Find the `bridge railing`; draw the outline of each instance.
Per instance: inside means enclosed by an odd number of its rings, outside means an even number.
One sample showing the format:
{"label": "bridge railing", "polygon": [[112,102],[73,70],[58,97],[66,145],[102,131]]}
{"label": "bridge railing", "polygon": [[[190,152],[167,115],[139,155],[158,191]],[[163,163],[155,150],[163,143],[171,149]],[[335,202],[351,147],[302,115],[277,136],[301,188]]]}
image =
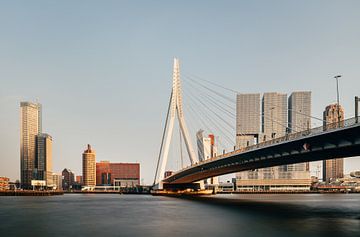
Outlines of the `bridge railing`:
{"label": "bridge railing", "polygon": [[[289,133],[282,137],[281,137],[266,141],[253,145],[245,147],[220,155],[214,157],[197,163],[194,165],[204,164],[216,160],[224,158],[237,154],[261,148],[288,141],[292,141],[296,139],[323,133],[331,131],[345,128],[353,126],[359,124],[355,117],[333,123],[327,124],[314,128],[294,133]],[[187,167],[182,169],[178,172],[189,168],[192,166]]]}
{"label": "bridge railing", "polygon": [[294,133],[289,133],[284,136],[270,140],[246,147],[238,149],[232,152],[219,156],[216,157],[217,159],[230,156],[235,153],[239,153],[252,150],[269,146],[275,144],[287,141],[291,141],[307,136],[319,134],[335,130],[353,126],[357,124],[358,124],[355,117],[344,120],[342,120],[338,122],[327,124],[314,128]]}

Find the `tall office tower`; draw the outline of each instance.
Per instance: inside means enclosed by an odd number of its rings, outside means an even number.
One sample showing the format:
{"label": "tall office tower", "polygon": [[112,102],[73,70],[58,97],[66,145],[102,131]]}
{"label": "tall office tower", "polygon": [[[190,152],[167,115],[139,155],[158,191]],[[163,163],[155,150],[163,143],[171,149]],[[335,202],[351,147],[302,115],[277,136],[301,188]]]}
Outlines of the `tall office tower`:
{"label": "tall office tower", "polygon": [[[198,155],[199,161],[203,161],[211,158],[216,156],[217,152],[217,148],[215,144],[215,138],[213,134],[209,134],[207,138],[203,134],[204,130],[200,130],[196,133],[197,141]],[[213,177],[205,180],[205,184],[217,185],[219,183],[218,181],[218,177]]]}
{"label": "tall office tower", "polygon": [[198,157],[199,161],[203,161],[212,157],[211,148],[211,139],[208,137],[204,137],[204,131],[200,129],[196,134],[197,139]]}
{"label": "tall office tower", "polygon": [[[335,104],[331,104],[326,107],[324,112],[323,114],[324,126],[324,130],[333,129],[338,127],[342,127],[344,124],[344,110],[341,105]],[[329,181],[340,178],[343,178],[344,174],[344,169],[343,165],[344,161],[342,157],[337,159],[325,160],[323,162],[323,181],[329,182]]]}
{"label": "tall office tower", "polygon": [[[252,94],[237,94],[236,105],[236,145],[237,149],[238,149],[253,145],[259,142],[261,109],[260,111],[260,93],[254,93]],[[237,179],[241,180],[248,179],[253,179],[259,177],[257,176],[258,170],[254,171],[250,171],[238,172],[236,175]]]}
{"label": "tall office tower", "polygon": [[289,108],[288,113],[288,117],[290,132],[294,132],[303,131],[311,128],[311,92],[309,91],[303,91],[299,92],[293,92],[290,96],[288,100],[288,106]]}
{"label": "tall office tower", "polygon": [[36,137],[41,131],[41,105],[37,103],[25,102],[21,102],[20,105],[21,110],[20,113],[20,153],[21,183],[23,188],[27,189],[31,188],[31,180],[34,179],[34,174],[36,155]]}
{"label": "tall office tower", "polygon": [[[262,123],[263,141],[265,141],[280,137],[285,136],[286,132],[287,122],[287,95],[282,93],[272,92],[268,93],[264,93],[262,101]],[[279,167],[270,167],[259,170],[260,174],[264,180],[271,180],[279,178]]]}
{"label": "tall office tower", "polygon": [[96,156],[95,151],[91,149],[91,147],[88,143],[88,147],[87,150],[84,151],[82,155],[83,175],[83,185],[86,186],[91,187],[96,186],[96,159],[95,161]]}
{"label": "tall office tower", "polygon": [[258,142],[260,130],[260,93],[255,93],[253,94],[238,94],[236,102],[236,144],[237,148],[240,148],[252,145]]}
{"label": "tall office tower", "polygon": [[[237,190],[261,191],[270,190],[270,191],[283,190],[309,190],[311,182],[310,178],[310,174],[305,163],[298,165],[289,165],[272,167],[237,173],[236,178]],[[288,131],[286,128],[288,124],[287,117],[287,99],[286,94],[274,93],[265,93],[262,102],[262,129],[263,133],[258,141],[261,142],[284,136],[285,136]],[[297,100],[298,93],[293,93],[290,100]],[[300,118],[299,121],[303,121]]]}
{"label": "tall office tower", "polygon": [[285,136],[286,132],[286,128],[288,123],[287,120],[287,95],[282,93],[270,92],[272,93],[264,93],[262,101],[262,130],[264,135],[263,140],[269,140],[280,137]]}
{"label": "tall office tower", "polygon": [[52,174],[53,176],[52,167],[52,138],[50,135],[43,133],[36,135],[36,162],[35,166],[37,174],[37,179],[40,180],[45,180],[47,186],[52,186],[53,184],[53,179]]}
{"label": "tall office tower", "polygon": [[[301,91],[299,92],[293,92],[290,96],[288,100],[288,127],[292,133],[306,130],[311,129],[311,91]],[[292,178],[299,176],[310,179],[309,161],[305,163],[296,164],[284,166],[282,167],[286,167],[286,170],[292,172]]]}

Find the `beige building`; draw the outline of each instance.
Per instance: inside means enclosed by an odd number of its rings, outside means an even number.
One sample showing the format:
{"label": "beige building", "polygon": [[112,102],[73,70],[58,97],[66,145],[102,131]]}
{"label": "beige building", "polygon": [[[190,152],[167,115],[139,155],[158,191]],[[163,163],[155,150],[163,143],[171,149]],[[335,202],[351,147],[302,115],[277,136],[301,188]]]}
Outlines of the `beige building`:
{"label": "beige building", "polygon": [[53,189],[60,190],[62,190],[62,175],[60,174],[53,173],[52,175],[52,179]]}
{"label": "beige building", "polygon": [[20,156],[21,180],[21,184],[24,189],[31,188],[31,180],[34,179],[34,175],[36,159],[36,137],[41,131],[41,105],[37,103],[25,102],[21,102],[20,105]]}
{"label": "beige building", "polygon": [[[288,103],[288,126],[291,133],[298,132],[306,130],[311,129],[311,91],[297,91],[299,92],[294,92],[289,96]],[[304,163],[294,164],[282,166],[289,174],[287,175],[291,176],[291,179],[297,179],[298,177],[302,178],[311,179],[309,162]]]}
{"label": "beige building", "polygon": [[[331,104],[326,107],[324,112],[323,114],[324,126],[324,130],[332,129],[343,126],[344,124],[343,119],[344,121],[344,110],[341,105],[335,104]],[[343,158],[337,158],[339,159],[324,160],[323,163],[323,181],[330,182],[331,180],[335,180],[344,177],[344,162]]]}
{"label": "beige building", "polygon": [[5,177],[0,177],[0,191],[8,190],[10,189],[9,184],[9,178]]}
{"label": "beige building", "polygon": [[[295,116],[289,112],[289,117],[291,116],[293,120],[291,121],[293,127],[299,127],[303,124],[310,124],[309,117],[311,113],[311,93],[307,92],[293,92],[289,99],[289,110],[287,103],[287,95],[279,93],[265,93],[262,100],[262,133],[259,137],[259,142],[261,142],[284,136],[291,130],[286,128],[291,120],[288,121],[288,110],[298,111],[302,110],[305,115],[301,116]],[[301,164],[287,165],[282,166],[265,168],[256,170],[237,173],[236,180],[237,190],[244,191],[299,191],[310,190],[311,181],[310,177],[309,166],[306,162]],[[247,145],[242,142],[237,136],[237,147],[243,147]],[[241,114],[243,112],[238,110],[237,114]]]}
{"label": "beige building", "polygon": [[293,92],[289,97],[288,102],[288,120],[289,124],[288,127],[290,128],[290,132],[297,132],[306,130],[311,128],[311,92],[309,91],[301,91],[297,92]]}
{"label": "beige building", "polygon": [[96,155],[94,150],[92,150],[90,145],[88,143],[88,146],[87,150],[84,151],[82,155],[83,175],[83,185],[89,187],[96,186]]}
{"label": "beige building", "polygon": [[238,94],[236,101],[236,144],[237,148],[239,148],[254,145],[257,141],[259,137],[260,129],[260,112],[261,114],[260,105],[260,93],[254,93],[252,94]]}
{"label": "beige building", "polygon": [[[200,162],[203,161],[210,159],[216,156],[217,152],[217,147],[215,144],[215,138],[213,134],[209,134],[207,137],[203,135],[204,131],[200,130],[196,133],[197,141],[198,157]],[[204,180],[205,185],[217,185],[219,184],[219,180],[218,176],[215,176]]]}
{"label": "beige building", "polygon": [[287,95],[282,93],[271,92],[269,93],[264,93],[262,101],[262,126],[263,140],[269,140],[280,137],[285,136],[286,132],[286,128],[288,123],[287,118]]}

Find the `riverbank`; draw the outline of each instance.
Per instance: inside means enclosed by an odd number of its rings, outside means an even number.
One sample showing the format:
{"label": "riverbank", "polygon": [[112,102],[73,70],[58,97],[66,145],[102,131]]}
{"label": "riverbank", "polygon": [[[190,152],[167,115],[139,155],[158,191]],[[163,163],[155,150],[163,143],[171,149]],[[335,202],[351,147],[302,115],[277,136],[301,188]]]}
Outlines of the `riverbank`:
{"label": "riverbank", "polygon": [[360,192],[350,191],[343,190],[339,191],[312,190],[313,191],[217,191],[216,194],[341,194],[348,193],[359,194]]}
{"label": "riverbank", "polygon": [[49,196],[62,195],[65,193],[62,191],[45,191],[27,190],[7,190],[5,191],[0,191],[0,196]]}

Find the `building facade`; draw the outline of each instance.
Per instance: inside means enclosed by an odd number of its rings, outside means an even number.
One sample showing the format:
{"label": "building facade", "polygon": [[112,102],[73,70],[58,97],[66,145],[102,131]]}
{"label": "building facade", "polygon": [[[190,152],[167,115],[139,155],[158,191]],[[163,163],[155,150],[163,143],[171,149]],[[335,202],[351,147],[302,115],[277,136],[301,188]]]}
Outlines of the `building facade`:
{"label": "building facade", "polygon": [[77,183],[82,185],[83,184],[83,180],[81,175],[77,175],[76,177],[76,181]]}
{"label": "building facade", "polygon": [[108,186],[113,185],[123,187],[134,187],[140,185],[140,163],[111,163],[108,161],[102,161],[96,164],[96,186]]}
{"label": "building facade", "polygon": [[[289,132],[292,133],[299,132],[311,129],[311,91],[297,91],[299,92],[294,92],[289,96],[288,103],[288,124]],[[310,169],[309,161],[305,163],[294,164],[283,166],[281,166],[285,176],[290,176],[291,179],[307,179],[311,180]]]}
{"label": "building facade", "polygon": [[311,129],[311,92],[309,91],[301,91],[297,92],[293,92],[289,97],[288,102],[288,126],[290,130],[290,132],[297,132],[306,130]]}
{"label": "building facade", "polygon": [[21,184],[22,188],[27,189],[31,188],[31,182],[35,177],[36,154],[36,137],[41,131],[41,105],[37,103],[25,102],[21,102],[20,105],[20,164]]}
{"label": "building facade", "polygon": [[286,135],[287,130],[286,128],[288,123],[287,118],[287,94],[272,92],[268,93],[264,93],[262,101],[262,125],[263,141],[265,141],[284,136]]}
{"label": "building facade", "polygon": [[[207,137],[203,135],[204,130],[199,130],[196,135],[197,139],[198,156],[199,160],[200,161],[204,161],[208,159],[210,159],[216,156],[217,152],[217,147],[215,144],[215,137],[213,134],[209,134]],[[218,185],[219,183],[218,177],[213,177],[205,180],[204,179],[204,184],[207,185]]]}
{"label": "building facade", "polygon": [[35,175],[37,180],[45,180],[48,187],[53,186],[53,182],[52,161],[52,138],[49,134],[41,133],[36,136],[36,158],[35,171],[36,175]]}
{"label": "building facade", "polygon": [[91,146],[88,144],[87,150],[84,151],[82,155],[82,165],[83,175],[82,173],[83,179],[83,185],[87,187],[92,187],[96,186],[96,155],[95,150],[91,149]]}
{"label": "building facade", "polygon": [[5,177],[0,177],[0,191],[10,190],[8,189],[10,189],[9,184],[9,178]]}
{"label": "building facade", "polygon": [[[299,127],[304,125],[302,124],[310,125],[311,105],[311,93],[307,92],[294,92],[289,98],[289,108],[286,94],[271,92],[273,93],[264,93],[262,101],[261,124],[261,130],[258,141],[261,142],[284,136],[291,131],[287,125],[291,123],[293,127]],[[242,172],[236,174],[236,182],[238,190],[257,191],[277,191],[282,190],[284,191],[309,190],[311,185],[309,166],[306,162],[302,164],[287,165],[260,169]],[[239,139],[237,133],[237,147],[242,148],[248,146],[249,142],[245,143]],[[237,116],[245,117],[244,111],[241,111],[242,107],[238,106]],[[300,116],[295,116],[295,111],[303,111],[304,117]],[[288,119],[288,111],[294,111],[294,113],[289,114],[289,122]],[[239,117],[236,121],[247,121]]]}
{"label": "building facade", "polygon": [[239,148],[253,145],[258,142],[260,131],[260,116],[261,112],[260,105],[260,93],[254,93],[252,94],[238,94],[236,100],[236,142],[237,148]]}
{"label": "building facade", "polygon": [[63,190],[62,186],[63,176],[60,174],[53,173],[52,176],[53,189],[58,190]]}
{"label": "building facade", "polygon": [[70,190],[72,186],[74,183],[74,176],[75,176],[73,172],[70,169],[66,168],[62,171],[62,189],[66,190]]}
{"label": "building facade", "polygon": [[[341,105],[335,104],[331,104],[326,107],[324,112],[323,115],[324,126],[324,130],[333,129],[335,128],[344,126],[344,110]],[[331,182],[333,180],[339,179],[344,177],[344,159],[342,158],[337,158],[339,159],[324,160],[323,163],[323,181],[327,182]]]}

